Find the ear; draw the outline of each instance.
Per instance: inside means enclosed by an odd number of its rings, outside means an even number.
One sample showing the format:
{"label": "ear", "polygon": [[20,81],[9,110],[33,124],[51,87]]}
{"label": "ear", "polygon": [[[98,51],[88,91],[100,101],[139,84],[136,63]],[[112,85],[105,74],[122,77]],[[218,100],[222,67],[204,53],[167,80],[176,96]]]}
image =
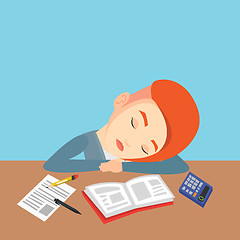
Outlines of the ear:
{"label": "ear", "polygon": [[114,109],[116,109],[120,108],[125,105],[128,101],[130,97],[130,93],[126,92],[124,93],[123,93],[116,97],[116,99],[114,101]]}

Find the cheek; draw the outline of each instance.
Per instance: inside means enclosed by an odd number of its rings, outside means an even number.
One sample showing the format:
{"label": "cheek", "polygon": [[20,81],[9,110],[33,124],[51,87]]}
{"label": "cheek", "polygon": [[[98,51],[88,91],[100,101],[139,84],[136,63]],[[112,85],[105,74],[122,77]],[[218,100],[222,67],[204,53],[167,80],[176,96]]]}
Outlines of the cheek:
{"label": "cheek", "polygon": [[114,140],[114,143],[116,138],[121,138],[122,134],[122,130],[123,128],[119,121],[116,118],[115,121],[114,121],[110,124],[106,133],[106,139],[108,143],[108,144],[112,144]]}
{"label": "cheek", "polygon": [[112,133],[119,135],[123,135],[123,133],[127,133],[125,132],[129,131],[129,127],[127,123],[128,123],[127,118],[125,117],[120,116],[117,118],[110,124],[109,129],[111,132]]}

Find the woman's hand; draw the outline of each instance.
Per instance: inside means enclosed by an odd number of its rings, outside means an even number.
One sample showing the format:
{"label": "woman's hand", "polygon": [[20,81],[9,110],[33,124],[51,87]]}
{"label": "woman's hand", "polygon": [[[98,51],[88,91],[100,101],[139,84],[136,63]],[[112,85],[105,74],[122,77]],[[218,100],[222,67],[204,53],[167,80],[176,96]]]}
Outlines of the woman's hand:
{"label": "woman's hand", "polygon": [[108,171],[115,173],[123,172],[122,171],[122,162],[124,162],[124,160],[119,158],[117,159],[115,159],[105,163],[101,163],[100,167],[99,165],[100,171],[105,172],[110,172]]}

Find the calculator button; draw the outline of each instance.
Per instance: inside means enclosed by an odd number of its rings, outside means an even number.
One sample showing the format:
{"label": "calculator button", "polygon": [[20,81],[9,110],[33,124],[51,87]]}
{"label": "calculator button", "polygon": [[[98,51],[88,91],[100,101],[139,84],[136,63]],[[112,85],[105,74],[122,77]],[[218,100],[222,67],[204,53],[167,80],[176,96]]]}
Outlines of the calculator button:
{"label": "calculator button", "polygon": [[198,200],[202,202],[204,199],[204,197],[203,196],[199,196]]}
{"label": "calculator button", "polygon": [[189,178],[192,178],[191,174],[190,176],[189,174]]}
{"label": "calculator button", "polygon": [[186,191],[188,194],[189,190],[189,189],[187,189]]}
{"label": "calculator button", "polygon": [[186,185],[189,187],[193,186],[189,183]]}
{"label": "calculator button", "polygon": [[193,184],[196,186],[199,184],[195,183]]}
{"label": "calculator button", "polygon": [[195,191],[198,192],[198,190]]}
{"label": "calculator button", "polygon": [[191,191],[189,191],[189,193],[191,196],[193,192]]}
{"label": "calculator button", "polygon": [[194,186],[192,186],[192,189],[196,189],[196,187]]}
{"label": "calculator button", "polygon": [[199,185],[200,188],[203,184],[203,183],[202,181]]}
{"label": "calculator button", "polygon": [[195,177],[191,177],[193,178],[191,179],[195,181],[196,180]]}
{"label": "calculator button", "polygon": [[193,195],[194,198],[197,194],[197,193],[196,191]]}
{"label": "calculator button", "polygon": [[187,181],[190,181],[190,178],[187,178]]}
{"label": "calculator button", "polygon": [[193,180],[191,180],[190,183],[193,183]]}
{"label": "calculator button", "polygon": [[197,189],[200,190],[199,186]]}
{"label": "calculator button", "polygon": [[185,190],[187,188],[184,186],[183,185],[182,190]]}
{"label": "calculator button", "polygon": [[186,180],[184,184],[187,185],[188,182]]}
{"label": "calculator button", "polygon": [[196,183],[200,183],[199,182],[196,178]]}

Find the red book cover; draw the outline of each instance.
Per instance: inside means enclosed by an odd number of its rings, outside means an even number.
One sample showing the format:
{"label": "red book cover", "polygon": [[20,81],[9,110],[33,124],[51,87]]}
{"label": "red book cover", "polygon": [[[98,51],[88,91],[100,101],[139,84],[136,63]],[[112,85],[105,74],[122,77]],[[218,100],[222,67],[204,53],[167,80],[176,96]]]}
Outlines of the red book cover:
{"label": "red book cover", "polygon": [[117,215],[116,215],[106,218],[101,212],[95,205],[83,190],[82,193],[84,197],[95,212],[104,224],[118,219],[132,214],[138,212],[146,210],[151,209],[162,207],[170,205],[173,205],[173,201],[165,203],[149,206],[139,208],[130,210],[131,211],[124,212]]}

